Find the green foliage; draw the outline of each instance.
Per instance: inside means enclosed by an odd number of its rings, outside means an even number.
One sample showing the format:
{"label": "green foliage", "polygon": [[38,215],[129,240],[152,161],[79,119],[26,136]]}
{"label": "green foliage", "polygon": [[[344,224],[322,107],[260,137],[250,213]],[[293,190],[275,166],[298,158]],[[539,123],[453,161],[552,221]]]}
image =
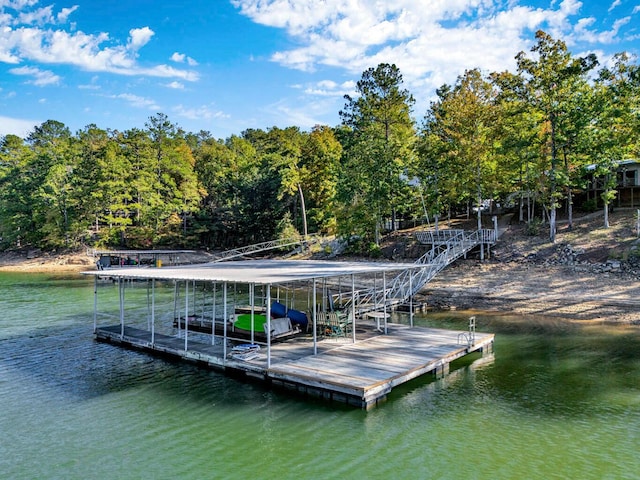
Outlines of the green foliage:
{"label": "green foliage", "polygon": [[594,198],[592,198],[581,203],[581,210],[586,213],[591,213],[596,211],[597,207],[597,200]]}
{"label": "green foliage", "polygon": [[[402,190],[408,188],[402,180],[402,176],[411,166],[414,160],[413,145],[415,138],[414,126],[410,115],[414,100],[412,95],[402,87],[403,80],[399,70],[395,65],[381,64],[376,68],[371,68],[365,71],[357,84],[358,98],[345,96],[346,104],[340,115],[345,129],[342,133],[344,140],[343,173],[339,187],[339,199],[348,204],[357,195],[357,203],[363,202],[373,217],[372,221],[358,210],[344,210],[345,217],[339,216],[339,221],[352,225],[356,223],[378,244],[384,218],[395,218],[398,210],[401,206]],[[351,216],[353,211],[358,217]]]}
{"label": "green foliage", "polygon": [[428,193],[440,206],[463,203],[473,198],[473,204],[480,205],[485,198],[494,198],[501,189],[497,181],[496,172],[498,168],[495,152],[496,139],[497,111],[495,107],[495,93],[491,84],[483,78],[478,70],[472,70],[459,77],[454,87],[444,86],[439,90],[439,100],[432,105],[431,113],[425,119],[420,144],[422,181],[429,189]]}
{"label": "green foliage", "polygon": [[537,217],[533,217],[527,224],[526,229],[526,234],[530,236],[537,236],[539,235],[541,231],[542,223],[541,219]]}
{"label": "green foliage", "polygon": [[368,257],[376,259],[382,257],[382,250],[379,244],[378,244],[374,242],[370,242],[367,246],[368,247],[366,253]]}
{"label": "green foliage", "polygon": [[531,50],[533,56],[528,56],[522,51],[516,56],[518,72],[522,79],[522,96],[532,110],[539,113],[540,123],[536,126],[544,148],[539,152],[540,162],[540,184],[541,196],[550,211],[550,240],[555,241],[556,224],[555,219],[559,201],[566,193],[571,191],[571,172],[580,170],[571,164],[574,155],[578,155],[581,147],[577,144],[583,135],[589,120],[584,114],[584,97],[589,88],[587,74],[598,65],[594,54],[590,54],[585,57],[572,57],[564,42],[554,39],[541,30],[536,35],[537,43]]}
{"label": "green foliage", "polygon": [[301,235],[295,227],[292,222],[290,213],[286,212],[282,219],[278,222],[277,227],[277,237],[279,240],[292,242],[301,241]]}
{"label": "green foliage", "polygon": [[[185,133],[164,114],[155,114],[141,127],[119,132],[88,125],[74,135],[61,123],[51,119],[36,127],[25,139],[10,135],[0,138],[0,248],[31,247],[49,248],[74,247],[86,243],[102,247],[154,248],[158,246],[223,249],[311,232],[323,232],[350,239],[348,251],[376,258],[383,229],[399,220],[419,220],[464,210],[485,200],[525,198],[531,234],[538,234],[542,223],[532,215],[541,204],[552,214],[564,200],[571,207],[573,192],[584,188],[587,173],[604,186],[600,196],[606,208],[617,196],[616,172],[620,160],[640,157],[640,118],[637,113],[640,96],[640,68],[627,54],[618,55],[595,76],[589,74],[597,64],[596,56],[573,57],[564,43],[540,31],[530,52],[516,55],[517,71],[485,74],[475,69],[466,71],[453,85],[442,85],[428,110],[417,135],[412,117],[413,95],[403,87],[403,76],[394,64],[382,64],[364,71],[356,87],[357,95],[346,97],[339,127],[317,126],[305,133],[299,127],[251,129],[225,139],[215,139],[209,132]],[[594,198],[580,206],[584,210],[596,209]]]}

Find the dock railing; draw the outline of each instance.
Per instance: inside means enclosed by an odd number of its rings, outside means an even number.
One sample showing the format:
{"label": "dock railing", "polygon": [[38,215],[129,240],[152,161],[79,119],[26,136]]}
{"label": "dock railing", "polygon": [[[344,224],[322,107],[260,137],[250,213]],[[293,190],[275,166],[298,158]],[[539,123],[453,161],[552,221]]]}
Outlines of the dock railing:
{"label": "dock railing", "polygon": [[209,263],[216,263],[252,254],[281,248],[298,246],[299,248],[303,248],[318,241],[318,234],[311,234],[313,235],[308,235],[306,239],[293,240],[291,239],[278,239],[251,245],[218,253],[214,255],[214,257]]}
{"label": "dock railing", "polygon": [[428,230],[416,232],[415,235],[416,238],[419,243],[427,245],[438,244],[446,244],[450,240],[458,237],[459,235],[464,234],[464,230],[458,229],[440,229],[438,230]]}
{"label": "dock railing", "polygon": [[[420,232],[429,234],[422,238],[427,241],[420,243],[431,244],[431,248],[414,263],[407,265],[407,269],[403,271],[391,280],[385,288],[373,288],[365,289],[353,294],[356,303],[355,310],[359,315],[369,311],[385,309],[404,302],[419,291],[442,270],[477,246],[483,244],[487,245],[494,244],[496,240],[496,231],[491,229],[482,229],[477,231],[466,232],[462,230],[442,230],[438,232],[448,232],[441,236],[431,234],[435,232]],[[350,306],[352,299],[343,294],[341,301],[345,308]]]}

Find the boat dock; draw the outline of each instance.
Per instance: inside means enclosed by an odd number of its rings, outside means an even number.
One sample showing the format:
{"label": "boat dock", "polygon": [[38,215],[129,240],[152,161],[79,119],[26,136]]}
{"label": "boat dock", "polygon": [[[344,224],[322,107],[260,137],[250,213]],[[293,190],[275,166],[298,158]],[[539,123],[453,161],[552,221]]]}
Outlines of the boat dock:
{"label": "boat dock", "polygon": [[[399,304],[394,298],[386,298],[386,292],[394,292],[393,287],[387,286],[387,275],[414,267],[404,264],[327,262],[315,261],[267,261],[215,262],[193,266],[162,268],[116,268],[113,275],[118,284],[98,284],[99,272],[84,272],[96,276],[94,306],[94,332],[97,340],[103,341],[191,362],[235,376],[261,380],[272,386],[307,396],[345,403],[360,408],[368,409],[385,400],[393,388],[425,374],[446,375],[451,362],[474,352],[491,353],[495,335],[475,332],[475,318],[464,331],[417,327],[413,325],[413,308],[406,314],[392,313],[390,306]],[[350,296],[339,305],[332,300],[346,296],[330,291],[337,278],[340,288],[350,288]],[[360,282],[371,282],[372,288],[363,290],[355,289],[357,276]],[[98,299],[100,290],[105,290],[106,302]],[[201,328],[196,331],[191,329],[195,320]]]}
{"label": "boat dock", "polygon": [[264,381],[268,384],[311,397],[317,397],[368,409],[385,400],[393,388],[425,374],[440,376],[448,374],[450,363],[473,352],[491,353],[493,345],[494,334],[476,334],[473,346],[466,341],[468,332],[416,327],[389,323],[387,335],[376,332],[375,325],[361,325],[359,336],[363,338],[354,343],[344,338],[327,338],[318,342],[318,351],[315,355],[312,341],[307,337],[297,337],[271,346],[271,366],[267,367],[266,352],[261,351],[246,359],[223,357],[223,347],[220,342],[213,344],[203,335],[200,341],[191,339],[185,351],[184,338],[156,333],[152,343],[151,332],[133,327],[117,325],[96,328],[95,336],[99,340],[195,363],[201,366],[238,376],[244,376]]}

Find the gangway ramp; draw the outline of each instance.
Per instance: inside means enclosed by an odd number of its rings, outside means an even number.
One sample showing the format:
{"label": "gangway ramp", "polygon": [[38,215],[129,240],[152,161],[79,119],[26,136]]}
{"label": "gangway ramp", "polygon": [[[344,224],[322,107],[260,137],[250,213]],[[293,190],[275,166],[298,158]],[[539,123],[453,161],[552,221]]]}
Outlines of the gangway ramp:
{"label": "gangway ramp", "polygon": [[419,291],[441,271],[456,260],[478,246],[495,244],[497,237],[495,230],[491,229],[482,229],[469,232],[462,230],[445,230],[417,232],[416,237],[420,243],[431,245],[430,249],[415,262],[408,265],[407,269],[392,279],[382,288],[372,288],[360,291],[350,297],[344,295],[342,304],[348,307],[355,298],[355,311],[360,314],[376,310],[384,310],[407,301]]}
{"label": "gangway ramp", "polygon": [[216,263],[267,251],[289,247],[296,247],[293,252],[306,248],[310,245],[318,241],[318,235],[310,235],[305,239],[296,240],[288,239],[279,239],[263,242],[221,252],[214,255],[212,260],[207,263]]}

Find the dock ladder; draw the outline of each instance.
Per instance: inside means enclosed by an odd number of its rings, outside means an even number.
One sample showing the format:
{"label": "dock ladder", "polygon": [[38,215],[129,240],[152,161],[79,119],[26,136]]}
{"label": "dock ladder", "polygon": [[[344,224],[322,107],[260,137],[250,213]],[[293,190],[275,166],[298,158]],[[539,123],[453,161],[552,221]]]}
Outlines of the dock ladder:
{"label": "dock ladder", "polygon": [[458,344],[465,342],[469,348],[475,345],[476,318],[474,315],[469,318],[469,328],[468,332],[463,332],[458,335]]}

